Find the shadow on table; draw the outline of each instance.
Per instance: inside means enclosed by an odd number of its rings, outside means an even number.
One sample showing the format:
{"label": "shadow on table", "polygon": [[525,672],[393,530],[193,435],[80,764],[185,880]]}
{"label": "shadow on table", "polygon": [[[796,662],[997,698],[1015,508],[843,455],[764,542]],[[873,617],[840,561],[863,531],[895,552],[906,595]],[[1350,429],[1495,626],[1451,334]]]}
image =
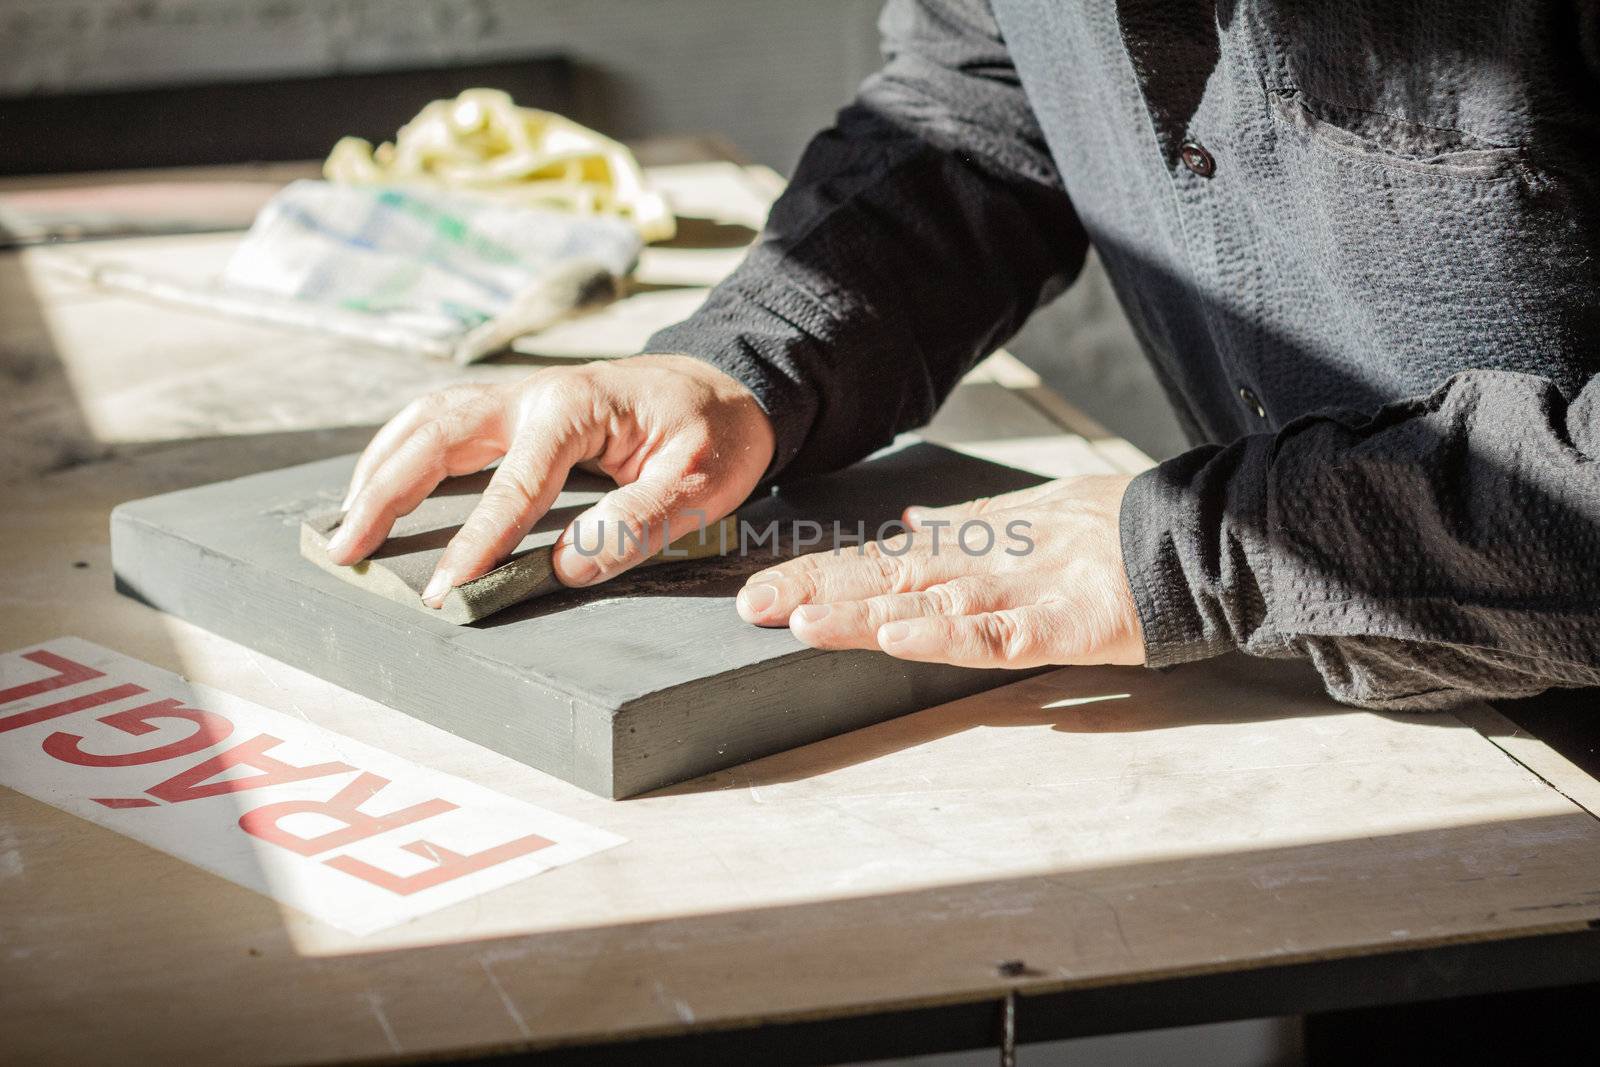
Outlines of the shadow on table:
{"label": "shadow on table", "polygon": [[1366,715],[1452,730],[1471,729],[1449,714],[1404,714],[1369,712],[1333,703],[1322,693],[1320,679],[1310,667],[1297,661],[1258,661],[1238,655],[1159,672],[1137,667],[1067,667],[1025,677],[1010,685],[781,752],[644,795],[663,797],[806,781],[973,730],[1048,728],[1056,733],[1128,735],[1130,746],[1138,735],[1286,719],[1306,719]]}

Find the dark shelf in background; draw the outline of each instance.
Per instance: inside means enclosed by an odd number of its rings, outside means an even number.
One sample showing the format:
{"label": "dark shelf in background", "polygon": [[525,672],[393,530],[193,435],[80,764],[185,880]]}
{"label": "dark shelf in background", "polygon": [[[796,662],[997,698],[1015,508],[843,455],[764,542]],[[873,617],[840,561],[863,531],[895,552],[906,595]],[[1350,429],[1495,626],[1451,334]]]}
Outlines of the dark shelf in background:
{"label": "dark shelf in background", "polygon": [[355,134],[376,143],[390,138],[430,100],[450,97],[471,86],[506,89],[519,104],[571,114],[575,100],[573,65],[564,56],[548,55],[508,61],[439,68],[376,71],[304,78],[198,84],[86,94],[24,96],[0,99],[0,175],[40,174],[153,167],[175,167],[323,158],[340,137]]}

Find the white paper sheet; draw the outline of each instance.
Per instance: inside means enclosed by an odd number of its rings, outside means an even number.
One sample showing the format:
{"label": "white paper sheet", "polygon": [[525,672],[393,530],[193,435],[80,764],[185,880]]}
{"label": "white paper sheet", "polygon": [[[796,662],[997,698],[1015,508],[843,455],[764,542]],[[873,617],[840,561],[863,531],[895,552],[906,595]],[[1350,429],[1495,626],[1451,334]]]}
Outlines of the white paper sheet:
{"label": "white paper sheet", "polygon": [[64,637],[0,656],[0,784],[123,834],[359,936],[387,928],[620,844],[624,838],[412,762],[75,637]]}

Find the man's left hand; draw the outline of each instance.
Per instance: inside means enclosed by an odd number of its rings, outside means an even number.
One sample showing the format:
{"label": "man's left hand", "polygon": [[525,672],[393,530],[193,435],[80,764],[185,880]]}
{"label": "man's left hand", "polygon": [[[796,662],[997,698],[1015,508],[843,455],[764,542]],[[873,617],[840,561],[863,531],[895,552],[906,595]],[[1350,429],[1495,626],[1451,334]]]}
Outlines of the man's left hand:
{"label": "man's left hand", "polygon": [[736,601],[744,620],[764,626],[789,626],[804,643],[822,649],[879,649],[899,658],[985,668],[1022,668],[1059,664],[1144,663],[1142,632],[1121,556],[1118,516],[1128,476],[1082,476],[951,507],[906,509],[907,534],[863,546],[802,556],[751,577]]}

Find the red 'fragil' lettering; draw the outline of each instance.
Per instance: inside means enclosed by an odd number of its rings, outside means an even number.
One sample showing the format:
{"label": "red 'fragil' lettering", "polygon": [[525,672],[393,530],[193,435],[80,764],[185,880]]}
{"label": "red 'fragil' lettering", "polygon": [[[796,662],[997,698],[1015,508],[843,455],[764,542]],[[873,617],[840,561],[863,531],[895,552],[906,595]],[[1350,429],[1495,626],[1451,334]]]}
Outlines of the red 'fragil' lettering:
{"label": "red 'fragil' lettering", "polygon": [[[391,782],[387,778],[364,771],[357,779],[327,801],[297,800],[268,804],[246,813],[239,820],[240,827],[255,837],[280,845],[302,855],[309,856],[371,837],[375,835],[456,809],[457,805],[439,798],[427,800],[387,814],[375,815],[361,812],[358,808]],[[343,828],[308,838],[284,830],[277,824],[285,817],[299,813],[312,813],[332,818],[344,824]]]}
{"label": "red 'fragil' lettering", "polygon": [[104,676],[103,672],[48,651],[41,650],[22,654],[22,658],[57,672],[56,676],[43,679],[0,690],[0,704],[14,702],[36,695]]}
{"label": "red 'fragil' lettering", "polygon": [[399,876],[346,854],[323,861],[326,865],[402,896],[407,896],[537,851],[556,843],[539,835],[530,835],[469,855],[464,855],[425,840],[419,840],[402,846],[406,851],[436,863],[437,867],[409,876]]}
{"label": "red 'fragil' lettering", "polygon": [[[339,762],[330,762],[300,767],[285,763],[267,755],[267,751],[284,742],[266,733],[237,745],[146,790],[147,794],[172,803],[178,803],[252,789],[355,771],[355,767]],[[208,780],[236,766],[248,766],[263,773],[213,783]]]}
{"label": "red 'fragil' lettering", "polygon": [[0,734],[19,728],[148,692],[143,687],[129,683],[98,692],[81,696],[24,712],[19,712],[0,719]]}
{"label": "red 'fragil' lettering", "polygon": [[149,720],[165,718],[191,721],[197,727],[189,736],[165,745],[127,753],[101,754],[86,752],[81,747],[83,736],[62,732],[52,733],[41,744],[46,753],[62,762],[89,767],[126,767],[160,762],[192,754],[225,740],[233,731],[233,723],[225,717],[204,710],[185,707],[177,699],[168,698],[101,717],[95,720],[132,736],[141,736],[160,729]]}

